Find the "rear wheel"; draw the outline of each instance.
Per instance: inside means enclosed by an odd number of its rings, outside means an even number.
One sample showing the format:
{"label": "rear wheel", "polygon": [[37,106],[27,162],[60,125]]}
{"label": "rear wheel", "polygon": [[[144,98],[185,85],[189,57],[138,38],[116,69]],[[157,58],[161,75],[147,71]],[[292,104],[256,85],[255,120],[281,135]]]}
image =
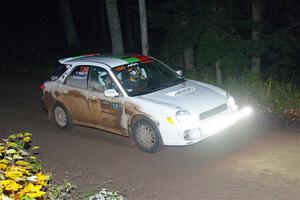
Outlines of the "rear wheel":
{"label": "rear wheel", "polygon": [[134,139],[134,140],[137,145],[142,151],[152,153],[157,152],[163,148],[163,144],[159,131],[153,122],[148,119],[144,117],[139,117],[138,119],[134,121],[132,128]]}
{"label": "rear wheel", "polygon": [[72,119],[70,114],[67,109],[64,105],[60,103],[56,103],[53,107],[53,118],[56,123],[58,126],[58,127],[63,129],[70,128],[72,125]]}

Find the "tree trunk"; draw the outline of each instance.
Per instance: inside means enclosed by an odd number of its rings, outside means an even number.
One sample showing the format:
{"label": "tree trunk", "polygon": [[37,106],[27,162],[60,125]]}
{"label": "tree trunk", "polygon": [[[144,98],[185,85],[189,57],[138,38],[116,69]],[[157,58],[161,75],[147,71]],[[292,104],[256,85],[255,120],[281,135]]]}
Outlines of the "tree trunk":
{"label": "tree trunk", "polygon": [[222,85],[222,77],[221,73],[220,64],[221,63],[220,60],[218,60],[215,65],[216,69],[216,77],[217,83],[218,85]]}
{"label": "tree trunk", "polygon": [[108,20],[110,31],[111,38],[112,44],[112,53],[115,54],[120,54],[124,53],[124,49],[123,44],[122,33],[119,18],[118,12],[117,1],[115,0],[105,0],[106,5],[106,9]]}
{"label": "tree trunk", "polygon": [[135,43],[133,27],[135,26],[134,20],[135,16],[133,15],[133,11],[132,6],[133,6],[131,1],[127,2],[125,2],[127,7],[127,11],[129,12],[125,12],[126,24],[126,41],[127,47],[129,51],[134,51],[135,47]]}
{"label": "tree trunk", "polygon": [[100,22],[99,18],[100,18],[97,13],[97,2],[92,1],[94,2],[89,3],[91,4],[90,8],[89,13],[91,23],[90,38],[92,39],[88,41],[92,41],[95,45],[99,36],[100,30],[99,26]]}
{"label": "tree trunk", "polygon": [[126,35],[127,43],[125,43],[129,46],[127,46],[129,50],[129,51],[133,51],[135,47],[134,42],[136,41],[132,38],[134,38],[133,31],[133,24],[131,14],[130,12],[126,12],[125,15],[126,13],[126,23],[127,21],[126,30]]}
{"label": "tree trunk", "polygon": [[100,38],[100,42],[101,52],[105,50],[103,48],[111,45],[110,39],[110,35],[106,34],[110,31],[108,27],[108,21],[106,13],[105,2],[101,0],[99,0],[98,3],[98,7],[100,20],[99,21],[100,25],[99,26],[100,30],[98,34],[99,34]]}
{"label": "tree trunk", "polygon": [[185,69],[189,70],[193,70],[195,69],[194,60],[194,55],[193,46],[189,46],[185,48],[184,51],[184,57]]}
{"label": "tree trunk", "polygon": [[69,48],[72,49],[77,49],[79,46],[78,36],[77,35],[74,23],[73,18],[68,0],[60,0],[60,9],[63,20],[67,38]]}
{"label": "tree trunk", "polygon": [[[257,41],[260,39],[260,32],[261,32],[257,26],[261,21],[261,0],[252,0],[252,20],[254,24],[254,26],[252,30],[252,40]],[[252,59],[252,64],[251,71],[255,73],[260,73],[261,63],[261,59],[259,55],[254,55]]]}
{"label": "tree trunk", "polygon": [[149,53],[149,47],[147,31],[147,20],[146,13],[145,0],[139,0],[139,5],[140,21],[141,35],[142,51],[144,55],[148,55]]}

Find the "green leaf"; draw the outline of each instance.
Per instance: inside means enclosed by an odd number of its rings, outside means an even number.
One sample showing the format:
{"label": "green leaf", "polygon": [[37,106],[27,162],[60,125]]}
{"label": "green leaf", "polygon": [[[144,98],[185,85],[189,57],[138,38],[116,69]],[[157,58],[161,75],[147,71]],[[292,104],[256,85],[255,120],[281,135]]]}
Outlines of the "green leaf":
{"label": "green leaf", "polygon": [[24,136],[29,137],[27,136],[32,136],[32,134],[28,132],[24,133]]}
{"label": "green leaf", "polygon": [[35,150],[41,148],[38,146],[33,146],[31,150]]}
{"label": "green leaf", "polygon": [[12,135],[11,135],[7,138],[12,139],[16,139],[16,136],[14,134]]}
{"label": "green leaf", "polygon": [[7,156],[4,158],[8,160],[11,161],[13,160],[12,157]]}
{"label": "green leaf", "polygon": [[22,159],[24,158],[19,155],[15,154],[14,156],[13,154],[13,159]]}
{"label": "green leaf", "polygon": [[0,163],[8,164],[9,162],[10,161],[6,159],[2,159],[1,158]]}
{"label": "green leaf", "polygon": [[17,137],[22,138],[24,136],[23,133],[19,133],[18,132]]}
{"label": "green leaf", "polygon": [[18,144],[14,142],[9,142],[8,145],[8,147],[13,147],[17,148],[18,146]]}
{"label": "green leaf", "polygon": [[23,150],[21,150],[19,151],[22,156],[26,156],[30,154],[29,153]]}
{"label": "green leaf", "polygon": [[21,197],[22,200],[35,200],[35,199],[25,196]]}
{"label": "green leaf", "polygon": [[6,179],[4,175],[0,173],[0,180],[5,180]]}
{"label": "green leaf", "polygon": [[16,152],[16,150],[14,149],[9,149],[5,152],[8,154],[15,154]]}

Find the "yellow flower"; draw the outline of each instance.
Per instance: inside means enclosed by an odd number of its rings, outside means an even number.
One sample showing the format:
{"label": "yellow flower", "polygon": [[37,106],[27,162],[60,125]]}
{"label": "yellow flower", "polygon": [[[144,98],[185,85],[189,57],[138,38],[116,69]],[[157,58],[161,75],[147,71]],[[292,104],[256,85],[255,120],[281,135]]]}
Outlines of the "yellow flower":
{"label": "yellow flower", "polygon": [[35,185],[31,183],[29,183],[24,189],[20,191],[20,196],[25,196],[35,199],[35,198],[43,196],[46,193],[42,191],[41,192],[42,186],[40,185]]}
{"label": "yellow flower", "polygon": [[23,186],[19,184],[14,181],[13,181],[5,187],[5,190],[12,191],[17,191],[23,187]]}
{"label": "yellow flower", "polygon": [[19,171],[7,171],[6,173],[5,171],[5,176],[8,178],[15,180],[19,180],[23,175],[23,172]]}
{"label": "yellow flower", "polygon": [[30,173],[25,167],[19,166],[12,166],[8,168],[7,167],[5,174],[6,177],[14,180],[20,180],[24,179],[23,175],[25,174],[29,175]]}
{"label": "yellow flower", "polygon": [[34,185],[31,183],[30,183],[24,187],[20,192],[21,197],[22,196],[26,194],[27,193],[34,191],[34,189],[33,191]]}
{"label": "yellow flower", "polygon": [[26,143],[28,143],[30,141],[30,137],[28,136],[26,137],[22,140]]}
{"label": "yellow flower", "polygon": [[34,193],[27,193],[26,196],[31,197],[29,198],[36,199],[37,197],[41,197],[46,193],[42,191],[38,191]]}
{"label": "yellow flower", "polygon": [[5,187],[12,182],[12,180],[8,180],[10,179],[6,180],[0,181],[0,185],[3,187]]}
{"label": "yellow flower", "polygon": [[1,170],[5,170],[7,168],[7,164],[0,163],[0,168]]}
{"label": "yellow flower", "polygon": [[44,186],[48,185],[47,181],[48,182],[50,178],[50,176],[49,175],[45,175],[40,172],[36,174],[37,178],[37,183],[41,184],[40,185]]}
{"label": "yellow flower", "polygon": [[27,166],[25,167],[21,166],[17,166],[13,165],[13,167],[12,165],[10,170],[13,171],[19,171],[25,174],[28,174],[29,176],[30,173],[28,169],[30,168]]}
{"label": "yellow flower", "polygon": [[18,191],[21,187],[22,189],[22,185],[19,184],[12,180],[8,180],[10,179],[6,180],[0,181],[0,185],[4,188],[6,189],[4,190],[11,191]]}

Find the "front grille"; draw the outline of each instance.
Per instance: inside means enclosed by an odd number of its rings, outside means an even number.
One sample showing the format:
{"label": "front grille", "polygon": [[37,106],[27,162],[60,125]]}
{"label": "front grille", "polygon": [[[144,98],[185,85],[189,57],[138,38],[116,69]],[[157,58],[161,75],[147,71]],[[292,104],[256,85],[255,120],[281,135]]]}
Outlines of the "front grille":
{"label": "front grille", "polygon": [[227,110],[227,104],[223,104],[219,106],[214,108],[202,113],[200,113],[199,118],[200,120],[204,120],[220,113],[226,110]]}

